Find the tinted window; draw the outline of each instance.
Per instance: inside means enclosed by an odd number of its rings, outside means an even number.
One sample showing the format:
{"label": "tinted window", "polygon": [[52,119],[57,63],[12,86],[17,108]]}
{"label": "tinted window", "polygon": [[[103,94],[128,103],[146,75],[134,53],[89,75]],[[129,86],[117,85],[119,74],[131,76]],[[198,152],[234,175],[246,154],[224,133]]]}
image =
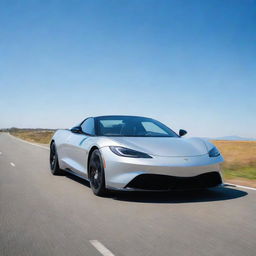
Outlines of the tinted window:
{"label": "tinted window", "polygon": [[141,117],[125,116],[104,116],[95,118],[96,122],[97,131],[97,135],[102,136],[122,136],[143,137],[177,137],[177,134],[169,128],[163,124],[153,119]]}
{"label": "tinted window", "polygon": [[93,118],[89,118],[85,120],[81,125],[82,131],[87,134],[91,135],[95,135],[94,119]]}
{"label": "tinted window", "polygon": [[142,124],[146,132],[150,133],[163,134],[168,135],[168,133],[163,129],[154,123],[149,121],[145,121],[147,122],[142,122]]}

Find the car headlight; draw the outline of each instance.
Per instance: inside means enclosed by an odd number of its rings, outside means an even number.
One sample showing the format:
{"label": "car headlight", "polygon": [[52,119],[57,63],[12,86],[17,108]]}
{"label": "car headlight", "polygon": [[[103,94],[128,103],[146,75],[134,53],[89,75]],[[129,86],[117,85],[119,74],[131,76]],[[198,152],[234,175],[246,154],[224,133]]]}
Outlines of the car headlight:
{"label": "car headlight", "polygon": [[216,147],[214,147],[208,152],[210,158],[211,157],[216,157],[220,156],[220,153]]}
{"label": "car headlight", "polygon": [[145,153],[134,150],[128,148],[117,146],[111,146],[109,147],[111,151],[117,155],[125,157],[140,158],[152,158],[152,157]]}

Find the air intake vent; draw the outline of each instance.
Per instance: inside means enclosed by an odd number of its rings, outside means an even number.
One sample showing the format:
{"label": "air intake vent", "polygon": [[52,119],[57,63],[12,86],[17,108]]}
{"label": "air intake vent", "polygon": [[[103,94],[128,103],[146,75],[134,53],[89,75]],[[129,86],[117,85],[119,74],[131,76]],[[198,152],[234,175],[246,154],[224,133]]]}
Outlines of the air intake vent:
{"label": "air intake vent", "polygon": [[149,190],[183,190],[196,189],[214,187],[222,183],[221,177],[218,172],[211,172],[205,173],[197,176],[189,177],[180,177],[164,175],[148,174],[143,174],[139,175],[126,185],[126,188],[142,189]]}

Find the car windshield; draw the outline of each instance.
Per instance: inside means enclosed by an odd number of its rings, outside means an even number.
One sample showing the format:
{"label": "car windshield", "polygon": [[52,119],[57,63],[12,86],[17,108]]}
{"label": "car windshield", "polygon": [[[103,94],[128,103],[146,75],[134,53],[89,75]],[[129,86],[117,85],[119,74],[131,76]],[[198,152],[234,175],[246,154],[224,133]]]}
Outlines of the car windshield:
{"label": "car windshield", "polygon": [[125,136],[134,137],[179,137],[176,133],[166,126],[158,121],[150,118],[130,116],[105,116],[101,117],[95,117],[96,125],[96,132],[98,136],[120,136],[127,137]]}

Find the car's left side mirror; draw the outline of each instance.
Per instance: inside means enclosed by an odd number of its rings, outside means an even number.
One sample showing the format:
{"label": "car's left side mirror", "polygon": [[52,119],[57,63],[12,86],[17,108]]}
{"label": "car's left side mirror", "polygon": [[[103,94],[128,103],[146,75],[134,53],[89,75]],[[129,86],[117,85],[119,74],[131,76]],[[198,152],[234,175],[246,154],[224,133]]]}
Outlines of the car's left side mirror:
{"label": "car's left side mirror", "polygon": [[80,126],[76,126],[72,128],[71,127],[71,132],[74,133],[78,133],[78,134],[82,133],[82,130]]}
{"label": "car's left side mirror", "polygon": [[183,136],[187,134],[187,131],[182,129],[180,129],[179,132],[179,136]]}

